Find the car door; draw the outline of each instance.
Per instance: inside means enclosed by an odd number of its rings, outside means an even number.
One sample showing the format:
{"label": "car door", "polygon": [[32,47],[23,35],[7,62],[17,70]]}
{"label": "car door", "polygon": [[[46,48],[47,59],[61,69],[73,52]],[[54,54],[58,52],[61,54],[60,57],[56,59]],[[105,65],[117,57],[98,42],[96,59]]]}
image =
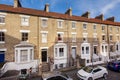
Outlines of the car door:
{"label": "car door", "polygon": [[93,70],[92,75],[93,73],[93,78],[95,79],[100,78],[102,74],[101,75],[102,69],[98,68],[97,68]]}

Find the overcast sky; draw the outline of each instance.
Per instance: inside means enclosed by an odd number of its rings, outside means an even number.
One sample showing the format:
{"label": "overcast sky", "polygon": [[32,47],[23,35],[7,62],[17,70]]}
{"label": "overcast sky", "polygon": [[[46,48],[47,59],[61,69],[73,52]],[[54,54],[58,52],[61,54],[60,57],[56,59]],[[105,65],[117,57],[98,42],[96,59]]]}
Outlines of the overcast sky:
{"label": "overcast sky", "polygon": [[[93,17],[97,16],[101,14],[104,14],[104,19],[108,18],[109,17],[113,16],[115,17],[115,21],[120,22],[120,0],[20,0],[21,3],[23,7],[37,9],[42,10],[44,9],[44,5],[47,3],[51,4],[50,5],[50,11],[52,12],[65,13],[66,10],[71,7],[73,12],[73,15],[75,15],[79,16],[86,12],[87,11],[91,12],[90,13],[91,18],[95,18]],[[0,0],[0,4],[2,4],[13,5],[13,1],[15,0]]]}

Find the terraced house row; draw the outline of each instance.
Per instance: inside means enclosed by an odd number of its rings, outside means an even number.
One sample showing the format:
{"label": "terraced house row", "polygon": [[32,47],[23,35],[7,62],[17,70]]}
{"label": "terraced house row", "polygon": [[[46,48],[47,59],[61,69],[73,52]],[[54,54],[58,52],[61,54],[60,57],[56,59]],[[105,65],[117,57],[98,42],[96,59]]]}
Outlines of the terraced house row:
{"label": "terraced house row", "polygon": [[75,66],[77,62],[81,65],[85,65],[98,64],[106,62],[111,60],[118,59],[120,58],[120,22],[116,22],[114,21],[114,17],[109,17],[111,18],[104,19],[104,17],[102,14],[94,18],[90,18],[90,12],[87,12],[79,16],[72,15],[72,10],[71,8],[66,11],[65,14],[58,13],[52,12],[49,11],[49,4],[46,4],[44,10],[38,10],[26,8],[23,8],[20,3],[19,0],[14,0],[14,6],[0,4],[0,62],[9,61],[11,61],[5,65],[9,66],[5,69],[8,70],[12,68],[19,69],[17,70],[24,68],[31,68],[29,67],[35,68],[39,66],[40,65],[45,66],[42,68],[49,68],[52,63],[52,69],[59,69],[71,66]]}

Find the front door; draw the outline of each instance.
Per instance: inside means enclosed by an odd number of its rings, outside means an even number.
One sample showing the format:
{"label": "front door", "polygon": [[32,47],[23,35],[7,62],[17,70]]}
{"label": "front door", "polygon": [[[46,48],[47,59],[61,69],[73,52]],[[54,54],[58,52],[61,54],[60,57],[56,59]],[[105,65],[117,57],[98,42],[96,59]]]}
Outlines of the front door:
{"label": "front door", "polygon": [[47,62],[47,49],[42,49],[41,53],[42,57],[42,62]]}
{"label": "front door", "polygon": [[72,47],[72,58],[75,59],[76,57],[76,47]]}
{"label": "front door", "polygon": [[4,62],[5,60],[5,51],[0,51],[0,62]]}

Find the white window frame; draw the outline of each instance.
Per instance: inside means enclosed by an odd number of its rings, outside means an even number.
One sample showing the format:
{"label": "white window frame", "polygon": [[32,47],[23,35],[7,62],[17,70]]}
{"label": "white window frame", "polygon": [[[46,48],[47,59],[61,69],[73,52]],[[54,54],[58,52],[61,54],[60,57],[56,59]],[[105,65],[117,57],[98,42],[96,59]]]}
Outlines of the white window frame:
{"label": "white window frame", "polygon": [[112,41],[113,39],[113,35],[111,33],[109,36],[109,40]]}
{"label": "white window frame", "polygon": [[77,35],[76,34],[78,33],[74,32],[71,32],[72,38],[72,42],[76,42],[76,37]]}
{"label": "white window frame", "polygon": [[119,27],[117,25],[116,30],[117,34],[119,31]]}
{"label": "white window frame", "polygon": [[[87,30],[87,24],[89,23],[83,23],[83,25],[81,26],[83,26],[83,30]],[[85,28],[84,26],[85,24],[86,26]]]}
{"label": "white window frame", "polygon": [[[63,28],[63,21],[65,20],[57,20],[58,28]],[[61,21],[61,27],[60,25],[59,21],[60,23]]]}
{"label": "white window frame", "polygon": [[97,24],[93,24],[93,29],[95,33],[97,29]]}
{"label": "white window frame", "polygon": [[[101,27],[102,32],[105,32],[105,27],[107,26],[102,24]],[[104,27],[104,28],[103,29],[103,27]]]}
{"label": "white window frame", "polygon": [[3,17],[4,19],[4,23],[1,23],[0,21],[0,25],[5,25],[5,18],[7,14],[7,13],[0,12],[0,17]]}
{"label": "white window frame", "polygon": [[[71,23],[72,29],[76,29],[76,22],[75,21],[71,21],[72,25]],[[73,25],[74,23],[74,27]]]}
{"label": "white window frame", "polygon": [[[48,36],[48,31],[41,31],[41,40],[42,38],[41,42],[43,43],[47,43],[47,36],[48,38],[47,34]],[[44,36],[43,37],[43,35],[44,35]]]}
{"label": "white window frame", "polygon": [[26,15],[20,15],[21,19],[21,26],[29,26],[29,20],[30,16]]}
{"label": "white window frame", "polygon": [[[41,26],[44,28],[48,26],[48,18],[46,18],[42,17],[41,20]],[[45,20],[46,21],[44,25],[43,20]]]}

